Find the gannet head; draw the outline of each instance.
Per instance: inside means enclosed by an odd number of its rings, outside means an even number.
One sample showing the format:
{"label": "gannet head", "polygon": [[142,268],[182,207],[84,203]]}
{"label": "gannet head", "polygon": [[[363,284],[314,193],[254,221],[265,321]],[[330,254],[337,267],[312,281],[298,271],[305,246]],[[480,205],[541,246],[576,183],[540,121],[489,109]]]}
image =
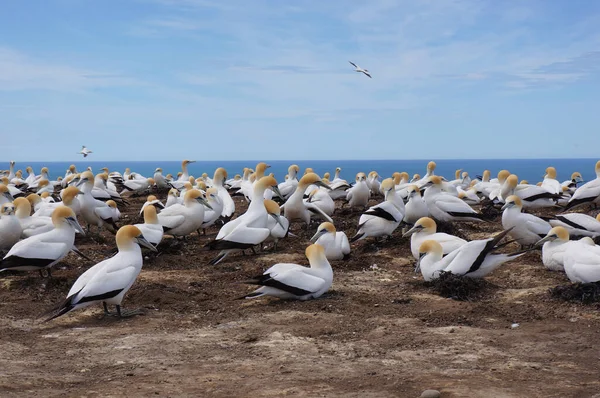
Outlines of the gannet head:
{"label": "gannet head", "polygon": [[205,198],[203,194],[199,190],[195,189],[190,189],[185,193],[184,198],[184,203],[186,204],[190,204],[196,202],[202,204],[210,209],[212,209],[212,208]]}
{"label": "gannet head", "polygon": [[332,190],[329,186],[322,182],[322,181],[317,174],[313,173],[308,173],[301,178],[299,182],[298,187],[297,189],[301,189],[303,193],[309,185],[314,185],[312,184],[323,187],[329,190]]}
{"label": "gannet head", "polygon": [[462,179],[467,179],[465,178],[469,177],[469,173],[465,171],[466,172],[463,172],[461,176],[462,176]]}
{"label": "gannet head", "polygon": [[61,228],[65,226],[70,226],[76,231],[84,236],[85,234],[83,229],[78,222],[76,216],[74,212],[71,208],[61,205],[54,209],[52,213],[52,219],[53,225],[57,228]]}
{"label": "gannet head", "polygon": [[305,169],[304,174],[305,175],[306,175],[310,173],[314,173],[314,172],[313,168],[308,167],[308,168]]}
{"label": "gannet head", "polygon": [[542,182],[538,182],[537,184],[536,182],[536,186],[541,187],[542,186]]}
{"label": "gannet head", "polygon": [[265,190],[269,188],[274,192],[277,196],[282,197],[282,196],[278,188],[277,180],[272,176],[265,176],[259,179],[256,186],[259,189]]}
{"label": "gannet head", "polygon": [[518,178],[516,175],[512,174],[511,174],[505,180],[509,187],[512,189],[516,188],[518,184]]}
{"label": "gannet head", "polygon": [[460,175],[462,171],[462,169],[457,169],[455,172],[455,179],[459,179],[460,177]]}
{"label": "gannet head", "polygon": [[597,162],[595,166],[595,171],[597,175],[600,174],[600,160],[598,161]]}
{"label": "gannet head", "polygon": [[265,199],[267,200],[264,200],[264,205],[268,215],[274,218],[276,222],[280,225],[282,229],[286,229],[281,220],[280,209],[279,205],[274,201],[269,199]]}
{"label": "gannet head", "polygon": [[430,176],[427,181],[424,185],[424,187],[436,186],[438,187],[442,185],[442,178],[434,175],[435,176]]}
{"label": "gannet head", "polygon": [[62,192],[63,201],[67,204],[71,204],[73,200],[77,195],[82,194],[83,194],[78,188],[73,186],[68,186],[70,187],[65,188]]}
{"label": "gannet head", "polygon": [[172,174],[168,173],[170,174],[168,174],[164,177],[168,180],[172,180],[173,178]]}
{"label": "gannet head", "polygon": [[298,165],[294,164],[293,164],[288,167],[288,173],[291,175],[297,174],[298,173],[300,169]]}
{"label": "gannet head", "polygon": [[505,203],[502,208],[502,210],[508,209],[514,207],[519,209],[519,212],[522,208],[522,199],[515,195],[512,195],[507,198]]}
{"label": "gannet head", "polygon": [[106,200],[106,204],[110,207],[114,209],[117,209],[117,205],[115,201],[113,200],[108,200],[107,202]]}
{"label": "gannet head", "polygon": [[163,172],[162,168],[159,167],[155,169],[155,173],[161,173]]}
{"label": "gannet head", "polygon": [[33,173],[33,171],[32,167],[28,166],[26,168],[26,172],[31,173],[29,174]]}
{"label": "gannet head", "polygon": [[188,182],[185,182],[184,185],[184,189],[187,191],[191,190],[192,188],[193,190],[193,186],[192,183]]}
{"label": "gannet head", "polygon": [[596,220],[599,221],[600,221],[600,213],[596,216]]}
{"label": "gannet head", "polygon": [[11,160],[10,162],[10,166],[14,167],[16,163],[14,160]]}
{"label": "gannet head", "polygon": [[573,172],[571,176],[571,180],[575,180],[575,181],[579,182],[583,180],[581,173],[577,172]]}
{"label": "gannet head", "polygon": [[325,172],[323,176],[323,179],[328,179],[330,178],[330,174],[329,172]]}
{"label": "gannet head", "polygon": [[358,173],[357,173],[355,178],[356,182],[364,181],[366,180],[366,176],[365,173],[361,172],[360,172]]}
{"label": "gannet head", "polygon": [[214,181],[219,181],[223,184],[228,176],[227,172],[224,168],[220,167],[215,170],[215,172],[213,178]]}
{"label": "gannet head", "polygon": [[238,181],[239,180],[242,178],[239,174],[237,174],[234,176],[234,180]]}
{"label": "gannet head", "polygon": [[144,221],[147,224],[158,224],[157,212],[155,206],[146,206],[143,211]]}
{"label": "gannet head", "polygon": [[527,185],[529,184],[528,180],[521,180],[519,184],[522,185]]}
{"label": "gannet head", "polygon": [[182,168],[188,167],[187,166],[187,165],[195,162],[196,161],[184,160],[182,162]]}
{"label": "gannet head", "polygon": [[206,189],[206,194],[207,198],[216,199],[218,196],[218,192],[217,188],[213,187]]}
{"label": "gannet head", "polygon": [[342,168],[341,167],[337,167],[336,169],[336,173],[338,173],[342,171]]}
{"label": "gannet head", "polygon": [[432,172],[434,171],[436,167],[436,163],[434,161],[430,161],[427,166],[427,170],[428,172]]}
{"label": "gannet head", "polygon": [[14,215],[15,213],[15,205],[12,203],[6,203],[2,205],[0,209],[0,214],[3,215],[9,216],[10,215]]}
{"label": "gannet head", "polygon": [[419,187],[416,185],[410,185],[407,189],[409,199],[413,197],[420,197],[421,195],[421,193]]}
{"label": "gannet head", "polygon": [[305,254],[311,264],[314,262],[318,262],[323,260],[324,258],[326,262],[326,260],[324,247],[319,244],[313,244],[309,246],[305,249]]}
{"label": "gannet head", "polygon": [[171,188],[169,191],[168,195],[175,196],[173,197],[178,197],[179,195],[179,191],[175,188]]}
{"label": "gannet head", "polygon": [[257,174],[262,177],[263,176],[266,169],[270,167],[271,166],[263,162],[261,162],[256,165],[256,174]]}
{"label": "gannet head", "polygon": [[46,167],[42,167],[41,172],[42,173],[48,173],[49,171],[50,170]]}
{"label": "gannet head", "polygon": [[441,255],[443,254],[443,249],[441,245],[441,244],[434,240],[426,240],[420,245],[419,249],[419,253],[420,257],[429,253],[435,253]]}
{"label": "gannet head", "polygon": [[499,170],[497,177],[499,182],[502,183],[510,176],[510,172],[507,170],[501,170],[500,172]]}
{"label": "gannet head", "polygon": [[551,229],[544,238],[535,243],[535,246],[541,246],[546,242],[551,241],[558,240],[562,242],[566,242],[570,240],[569,232],[564,227],[558,226]]}
{"label": "gannet head", "polygon": [[149,195],[147,198],[147,202],[152,202],[157,200],[157,197],[154,195]]}
{"label": "gannet head", "polygon": [[3,184],[0,184],[0,195],[4,197],[11,202],[15,201],[14,200],[13,196],[10,193],[7,186]]}
{"label": "gannet head", "polygon": [[109,173],[109,169],[106,167],[101,167],[103,168],[99,169],[108,175]]}
{"label": "gannet head", "polygon": [[178,172],[177,175],[178,179],[179,178],[183,175],[183,172]]}
{"label": "gannet head", "polygon": [[94,178],[94,177],[93,173],[89,171],[85,171],[80,175],[80,179],[78,183],[75,185],[78,187],[84,184],[93,184]]}
{"label": "gannet head", "polygon": [[[20,197],[15,199],[13,203],[15,207],[17,217],[22,218],[30,216],[31,214],[32,205],[29,198]],[[34,196],[38,198],[36,199],[41,200],[38,195],[33,194],[28,196]]]}
{"label": "gannet head", "polygon": [[131,248],[135,244],[140,246],[145,247],[153,251],[158,251],[155,247],[145,239],[140,229],[133,225],[126,225],[119,229],[116,235],[116,240],[117,246],[119,250],[127,250]]}
{"label": "gannet head", "polygon": [[46,192],[41,193],[40,197],[43,199],[45,199],[49,197],[50,196],[49,192],[45,191]]}
{"label": "gannet head", "polygon": [[435,222],[432,218],[426,217],[422,217],[416,222],[412,228],[403,235],[404,238],[410,236],[416,232],[420,232],[423,231],[427,233],[427,234],[431,234],[436,233],[437,227]]}
{"label": "gannet head", "polygon": [[73,173],[77,172],[76,171],[76,169],[75,164],[74,166],[73,164],[69,166],[69,171]]}
{"label": "gannet head", "polygon": [[336,232],[336,228],[335,227],[332,223],[328,222],[324,222],[319,225],[319,226],[316,233],[312,237],[310,240],[311,242],[315,242],[322,236],[328,233],[332,233],[335,237]]}
{"label": "gannet head", "polygon": [[483,174],[482,178],[483,176],[483,181],[489,181],[491,176],[491,172],[488,170],[484,170]]}
{"label": "gannet head", "polygon": [[556,174],[557,176],[556,170],[555,168],[550,166],[551,167],[547,167],[545,171],[546,171],[544,178],[556,179]]}
{"label": "gannet head", "polygon": [[40,179],[38,182],[38,188],[42,188],[48,185],[49,183],[49,181],[45,179]]}
{"label": "gannet head", "polygon": [[207,187],[204,181],[200,180],[196,180],[197,188],[203,191],[206,191]]}
{"label": "gannet head", "polygon": [[420,174],[417,173],[413,175],[413,180],[416,181],[420,180],[421,178]]}
{"label": "gannet head", "polygon": [[[30,209],[33,208],[42,201],[40,196],[36,194],[31,194],[27,196],[26,199],[30,206]],[[16,204],[16,199],[15,202]],[[17,208],[18,210],[18,205]]]}

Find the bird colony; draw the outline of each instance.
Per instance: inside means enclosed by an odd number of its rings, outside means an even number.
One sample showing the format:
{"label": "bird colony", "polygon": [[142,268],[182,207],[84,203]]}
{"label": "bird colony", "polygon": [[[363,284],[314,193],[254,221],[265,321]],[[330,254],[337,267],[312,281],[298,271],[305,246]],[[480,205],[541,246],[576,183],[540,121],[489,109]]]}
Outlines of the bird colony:
{"label": "bird colony", "polygon": [[[193,161],[183,160],[181,171],[175,178],[158,167],[152,177],[146,177],[127,168],[123,174],[103,168],[95,173],[91,168],[81,171],[71,166],[62,178],[51,180],[45,166],[38,175],[28,166],[25,174],[11,161],[8,170],[0,172],[0,271],[39,272],[41,278],[51,278],[54,266],[70,253],[82,257],[82,263],[92,261],[76,247],[82,239],[95,239],[104,228],[114,234],[115,254],[85,269],[72,283],[62,302],[50,303],[43,320],[49,321],[75,310],[94,305],[101,306],[107,316],[126,317],[139,314],[139,310],[122,308],[123,301],[143,268],[144,260],[153,254],[159,262],[161,249],[175,242],[183,246],[192,239],[202,241],[203,250],[212,252],[210,266],[218,267],[243,255],[252,256],[260,264],[264,253],[281,253],[278,244],[281,240],[301,239],[299,232],[309,231],[313,238],[305,241],[305,262],[301,264],[285,262],[266,264],[264,273],[245,281],[253,290],[233,285],[244,299],[272,296],[282,299],[310,300],[320,297],[335,283],[335,268],[351,256],[358,245],[387,243],[409,240],[416,272],[426,281],[432,281],[447,273],[466,278],[484,278],[503,264],[532,251],[539,251],[540,265],[551,271],[564,272],[566,280],[576,283],[600,282],[600,247],[593,242],[600,234],[600,215],[594,217],[583,212],[600,205],[600,160],[595,164],[596,179],[584,182],[579,172],[574,172],[568,181],[557,181],[554,167],[547,167],[542,182],[531,184],[506,170],[500,171],[494,179],[487,170],[475,178],[459,169],[452,180],[435,174],[436,162],[428,162],[424,176],[398,172],[384,178],[375,171],[357,174],[352,182],[342,179],[340,168],[321,177],[308,167],[302,172],[297,165],[290,165],[287,175],[279,180],[267,173],[269,165],[261,162],[231,178],[224,167],[196,178],[188,173],[188,165]],[[502,222],[496,234],[469,241],[452,233],[463,223],[486,223],[495,218]],[[336,227],[331,215],[347,208],[360,211],[359,219],[347,220],[357,225],[351,237]],[[139,210],[139,222],[122,218],[121,211],[131,206],[133,196],[147,198]],[[245,212],[236,207],[235,195],[248,203]],[[533,214],[541,209],[551,216],[540,217]],[[218,233],[207,236],[209,227]],[[82,155],[92,152],[83,147]]]}

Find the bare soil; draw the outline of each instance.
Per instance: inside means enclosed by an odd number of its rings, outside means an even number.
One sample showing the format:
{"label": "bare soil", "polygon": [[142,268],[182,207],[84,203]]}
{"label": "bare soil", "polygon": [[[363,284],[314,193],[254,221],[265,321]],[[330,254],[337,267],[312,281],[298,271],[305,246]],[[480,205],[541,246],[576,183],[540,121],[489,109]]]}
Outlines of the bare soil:
{"label": "bare soil", "polygon": [[[215,267],[206,264],[217,254],[202,249],[217,234],[218,227],[211,227],[205,236],[195,234],[181,243],[168,238],[158,255],[149,252],[141,274],[124,300],[124,309],[143,308],[147,314],[123,320],[104,316],[100,305],[72,313],[45,324],[38,317],[64,299],[73,281],[92,264],[71,254],[54,271],[52,279],[43,279],[36,273],[7,273],[0,275],[0,396],[76,396],[80,397],[133,396],[276,397],[280,396],[335,397],[418,397],[424,389],[439,389],[444,397],[591,397],[600,392],[600,306],[559,301],[550,297],[549,288],[569,283],[565,275],[544,270],[538,251],[503,266],[486,279],[490,283],[475,301],[458,301],[441,297],[416,274],[408,240],[399,231],[387,242],[362,241],[354,244],[350,260],[332,262],[335,274],[332,289],[320,299],[304,302],[273,299],[235,300],[253,289],[240,283],[280,261],[308,264],[303,253],[317,225],[308,230],[294,223],[292,237],[280,241],[278,252],[264,251],[256,255],[234,255]],[[114,248],[114,235],[105,231],[99,236],[77,238],[78,248],[96,262],[106,258]],[[472,239],[486,237],[502,230],[498,217],[494,222],[458,225],[456,232]],[[337,227],[352,237],[361,211],[342,208],[334,216]],[[135,198],[124,211],[123,223],[138,222],[137,214],[145,198]],[[236,198],[238,214],[247,206]]]}

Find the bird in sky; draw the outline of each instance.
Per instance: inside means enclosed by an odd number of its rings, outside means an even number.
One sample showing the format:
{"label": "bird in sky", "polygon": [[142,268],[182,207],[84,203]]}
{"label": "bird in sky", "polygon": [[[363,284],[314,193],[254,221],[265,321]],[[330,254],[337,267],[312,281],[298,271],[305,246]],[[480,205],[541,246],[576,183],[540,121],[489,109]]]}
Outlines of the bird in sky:
{"label": "bird in sky", "polygon": [[92,151],[88,149],[87,149],[85,145],[83,145],[81,151],[77,153],[80,154],[82,154],[84,158],[88,156]]}
{"label": "bird in sky", "polygon": [[368,70],[360,67],[353,63],[354,62],[349,61],[349,63],[355,67],[355,72],[360,72],[364,74],[370,78],[372,78]]}

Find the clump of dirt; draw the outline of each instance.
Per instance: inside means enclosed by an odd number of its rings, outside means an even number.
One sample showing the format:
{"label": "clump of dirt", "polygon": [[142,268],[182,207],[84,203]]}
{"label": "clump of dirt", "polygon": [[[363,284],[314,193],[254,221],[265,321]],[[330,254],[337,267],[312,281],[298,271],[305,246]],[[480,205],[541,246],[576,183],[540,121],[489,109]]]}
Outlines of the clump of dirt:
{"label": "clump of dirt", "polygon": [[575,302],[579,302],[585,304],[600,303],[600,282],[594,282],[592,283],[576,283],[565,285],[560,285],[550,289],[549,291],[551,296],[564,301]]}
{"label": "clump of dirt", "polygon": [[455,274],[451,272],[441,271],[438,278],[426,283],[426,285],[443,297],[450,298],[461,301],[472,301],[480,299],[487,293],[493,290],[494,286],[483,279],[477,279]]}

